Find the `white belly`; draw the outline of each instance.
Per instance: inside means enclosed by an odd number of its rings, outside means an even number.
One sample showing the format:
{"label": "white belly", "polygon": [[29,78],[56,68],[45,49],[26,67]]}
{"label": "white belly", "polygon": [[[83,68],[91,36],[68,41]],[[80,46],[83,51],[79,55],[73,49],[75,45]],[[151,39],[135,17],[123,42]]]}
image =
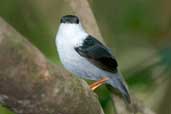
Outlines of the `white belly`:
{"label": "white belly", "polygon": [[71,72],[76,75],[87,79],[96,80],[100,79],[105,76],[114,75],[110,73],[100,69],[91,63],[85,58],[79,55],[74,48],[74,46],[78,46],[82,44],[83,40],[87,37],[88,34],[82,31],[77,31],[82,29],[70,29],[66,30],[66,27],[64,30],[63,26],[61,26],[59,31],[57,35],[56,42],[60,59],[65,68]]}
{"label": "white belly", "polygon": [[83,57],[82,57],[75,51],[73,47],[67,47],[58,45],[58,51],[60,59],[65,68],[76,75],[80,77],[89,79],[94,80],[100,79],[103,76],[101,76],[99,68],[98,68],[92,64],[87,60]]}

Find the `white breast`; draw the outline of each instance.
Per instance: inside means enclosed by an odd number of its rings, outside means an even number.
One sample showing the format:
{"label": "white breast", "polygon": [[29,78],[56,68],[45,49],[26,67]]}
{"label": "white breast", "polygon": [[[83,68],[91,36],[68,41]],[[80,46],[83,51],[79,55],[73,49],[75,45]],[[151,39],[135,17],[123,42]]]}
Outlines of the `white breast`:
{"label": "white breast", "polygon": [[56,43],[58,50],[59,56],[62,62],[63,63],[67,63],[72,61],[76,61],[78,59],[79,55],[75,51],[74,47],[82,45],[83,40],[86,38],[87,34],[87,33],[82,30],[80,26],[81,25],[71,24],[61,24],[58,31],[56,38]]}
{"label": "white breast", "polygon": [[88,35],[80,26],[68,25],[61,25],[59,28],[56,38],[56,44],[57,46],[60,59],[65,68],[69,70],[71,72],[77,75],[78,76],[89,79],[94,80],[100,79],[105,73],[100,69],[96,67],[96,66],[92,64],[85,58],[81,56],[75,51],[74,47],[82,45],[83,41]]}

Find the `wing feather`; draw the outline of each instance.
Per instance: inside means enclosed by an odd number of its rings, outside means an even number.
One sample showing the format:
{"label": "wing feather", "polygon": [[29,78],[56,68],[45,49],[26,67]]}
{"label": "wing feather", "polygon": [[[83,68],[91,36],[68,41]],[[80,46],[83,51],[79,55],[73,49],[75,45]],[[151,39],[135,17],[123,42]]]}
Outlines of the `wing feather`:
{"label": "wing feather", "polygon": [[76,52],[81,56],[85,57],[86,59],[98,67],[104,70],[111,72],[117,72],[117,68],[118,64],[114,57],[112,55],[110,51],[100,42],[93,37],[89,35],[85,40],[84,40],[82,45],[78,47],[75,47]]}

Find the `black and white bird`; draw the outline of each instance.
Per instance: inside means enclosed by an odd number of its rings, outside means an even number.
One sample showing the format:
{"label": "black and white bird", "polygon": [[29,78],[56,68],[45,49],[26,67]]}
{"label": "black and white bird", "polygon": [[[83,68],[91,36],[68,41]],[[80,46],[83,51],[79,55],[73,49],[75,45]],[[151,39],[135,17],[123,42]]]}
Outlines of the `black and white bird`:
{"label": "black and white bird", "polygon": [[100,80],[106,77],[108,78],[105,83],[110,85],[115,89],[119,91],[125,100],[129,103],[130,103],[130,97],[126,86],[118,69],[118,64],[116,60],[112,55],[110,50],[106,47],[99,41],[85,31],[78,17],[73,15],[67,15],[62,17],[60,21],[60,25],[56,36],[56,44],[60,59],[65,68],[75,75],[80,77],[83,78],[91,80]]}

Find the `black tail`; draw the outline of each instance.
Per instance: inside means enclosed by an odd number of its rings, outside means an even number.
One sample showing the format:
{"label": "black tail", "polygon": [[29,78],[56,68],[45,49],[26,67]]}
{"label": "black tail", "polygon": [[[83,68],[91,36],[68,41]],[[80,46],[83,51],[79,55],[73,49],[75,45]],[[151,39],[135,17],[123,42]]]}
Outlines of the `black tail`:
{"label": "black tail", "polygon": [[[124,99],[124,101],[125,99],[128,104],[132,103],[131,102],[130,96],[127,88],[126,89],[126,85],[120,80],[118,80],[120,84],[121,88],[121,90],[120,90],[122,95]],[[123,92],[122,93],[122,91],[123,91]]]}
{"label": "black tail", "polygon": [[123,97],[124,101],[128,104],[132,103],[131,102],[130,96],[127,88],[126,85],[122,79],[122,76],[121,78],[120,74],[116,74],[118,75],[113,76],[111,80],[112,81],[108,83],[113,87],[111,88],[112,87],[107,87],[111,89],[109,90],[112,90],[112,93],[113,91],[116,95],[116,91],[118,93],[119,91],[119,94]]}

